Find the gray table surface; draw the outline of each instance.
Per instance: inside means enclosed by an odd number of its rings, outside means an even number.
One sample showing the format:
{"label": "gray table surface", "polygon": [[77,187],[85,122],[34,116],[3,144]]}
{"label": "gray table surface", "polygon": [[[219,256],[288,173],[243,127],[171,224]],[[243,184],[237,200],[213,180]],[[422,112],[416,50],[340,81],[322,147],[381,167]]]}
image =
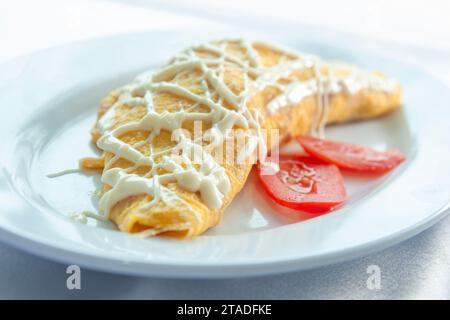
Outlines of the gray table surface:
{"label": "gray table surface", "polygon": [[[450,298],[450,221],[449,217],[413,238],[393,247],[373,255],[348,262],[308,271],[244,279],[210,280],[182,280],[149,278],[126,276],[81,269],[81,290],[68,290],[66,286],[67,277],[66,270],[67,266],[53,262],[28,254],[6,245],[0,243],[0,298],[7,299],[194,299],[446,299]],[[367,268],[372,265],[379,266],[381,273],[381,288],[372,290],[367,288]]]}

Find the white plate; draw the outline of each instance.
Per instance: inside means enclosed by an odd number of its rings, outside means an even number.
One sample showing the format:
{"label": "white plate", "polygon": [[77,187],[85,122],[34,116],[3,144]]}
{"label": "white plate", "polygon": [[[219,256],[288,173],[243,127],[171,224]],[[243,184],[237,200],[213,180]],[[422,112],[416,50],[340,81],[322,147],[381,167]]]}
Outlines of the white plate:
{"label": "white plate", "polygon": [[328,137],[359,143],[379,149],[398,148],[408,156],[408,160],[392,173],[376,179],[346,176],[350,197],[346,205],[338,211],[318,217],[298,213],[275,205],[262,191],[252,175],[244,189],[227,210],[222,224],[196,239],[180,240],[161,238],[142,239],[112,229],[110,225],[82,225],[68,218],[69,213],[95,208],[95,200],[90,195],[99,178],[91,175],[70,175],[55,179],[45,178],[47,173],[76,167],[78,158],[96,153],[89,143],[89,130],[93,123],[98,102],[109,90],[125,83],[141,71],[159,64],[183,47],[205,39],[195,31],[163,31],[155,33],[135,34],[99,39],[51,49],[17,59],[0,67],[1,160],[4,174],[0,182],[0,239],[30,252],[64,262],[104,270],[130,274],[179,277],[231,277],[263,274],[310,268],[369,254],[412,236],[430,226],[448,213],[450,168],[450,138],[448,125],[450,93],[442,83],[416,68],[372,54],[304,40],[284,39],[280,41],[331,58],[343,59],[371,69],[380,69],[397,78],[404,84],[405,98],[404,106],[400,111],[380,119],[328,128]]}

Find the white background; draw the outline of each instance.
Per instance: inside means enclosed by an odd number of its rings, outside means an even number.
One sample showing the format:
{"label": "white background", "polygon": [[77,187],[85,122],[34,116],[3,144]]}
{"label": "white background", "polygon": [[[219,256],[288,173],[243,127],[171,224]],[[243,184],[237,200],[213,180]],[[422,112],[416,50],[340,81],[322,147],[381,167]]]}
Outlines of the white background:
{"label": "white background", "polygon": [[[256,23],[267,23],[294,22],[304,26],[317,26],[407,44],[411,44],[445,50],[450,50],[450,2],[446,0],[342,0],[338,1],[326,0],[275,0],[218,0],[214,1],[127,0],[106,1],[102,0],[38,0],[19,0],[9,1],[1,0],[0,5],[0,37],[1,41],[0,60],[41,48],[81,39],[122,32],[139,31],[169,26],[200,24],[206,19],[236,23],[250,27]],[[293,32],[301,32],[302,28],[287,30]]]}
{"label": "white background", "polygon": [[[172,27],[199,26],[214,23],[228,23],[239,24],[246,28],[268,28],[286,26],[286,32],[322,32],[331,35],[336,31],[373,39],[408,59],[416,61],[450,85],[450,0],[396,0],[361,1],[351,0],[329,1],[322,0],[306,1],[254,1],[232,0],[208,1],[154,1],[136,0],[112,1],[88,0],[72,1],[50,0],[28,1],[24,0],[6,1],[0,3],[0,63],[17,56],[48,47],[99,36]],[[262,298],[450,298],[450,220],[446,219],[436,226],[409,241],[378,254],[351,262],[312,271],[244,280],[181,281],[128,277],[82,270],[82,291],[68,291],[65,286],[65,266],[37,258],[0,244],[0,298]],[[373,291],[366,289],[366,267],[372,264],[380,265],[383,278],[381,291]]]}

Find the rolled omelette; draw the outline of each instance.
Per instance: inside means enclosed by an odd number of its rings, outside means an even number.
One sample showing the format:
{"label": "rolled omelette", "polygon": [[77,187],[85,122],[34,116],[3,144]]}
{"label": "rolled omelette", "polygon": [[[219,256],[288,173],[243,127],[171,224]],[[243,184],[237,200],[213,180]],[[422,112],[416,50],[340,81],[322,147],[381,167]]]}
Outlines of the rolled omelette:
{"label": "rolled omelette", "polygon": [[80,164],[82,168],[102,170],[102,187],[99,209],[123,231],[147,236],[162,235],[182,238],[196,236],[219,224],[226,208],[244,185],[255,160],[263,161],[272,148],[300,134],[323,135],[324,125],[377,117],[392,111],[401,105],[401,88],[398,83],[379,72],[366,72],[348,64],[335,62],[325,62],[317,57],[263,42],[232,39],[217,41],[189,48],[179,53],[159,69],[140,75],[132,82],[112,92],[101,102],[96,123],[92,131],[92,139],[103,153],[101,159],[83,159]]}

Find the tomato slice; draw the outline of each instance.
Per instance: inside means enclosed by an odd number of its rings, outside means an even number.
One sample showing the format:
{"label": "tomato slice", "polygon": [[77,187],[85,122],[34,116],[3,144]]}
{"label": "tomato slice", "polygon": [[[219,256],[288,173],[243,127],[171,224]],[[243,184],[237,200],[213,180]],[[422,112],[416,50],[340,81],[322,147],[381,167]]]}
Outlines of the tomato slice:
{"label": "tomato slice", "polygon": [[321,139],[309,136],[298,136],[297,140],[306,152],[312,156],[326,162],[334,164],[341,168],[363,172],[381,174],[391,170],[405,160],[405,156],[397,151],[380,152],[369,148],[353,144]]}
{"label": "tomato slice", "polygon": [[293,155],[295,156],[280,156],[278,164],[280,170],[276,173],[266,174],[259,163],[258,168],[259,177],[265,189],[274,200],[281,205],[298,210],[306,211],[312,213],[322,213],[330,211],[338,205],[344,202],[346,198],[346,191],[343,178],[338,168],[334,165],[325,163],[311,157]]}

